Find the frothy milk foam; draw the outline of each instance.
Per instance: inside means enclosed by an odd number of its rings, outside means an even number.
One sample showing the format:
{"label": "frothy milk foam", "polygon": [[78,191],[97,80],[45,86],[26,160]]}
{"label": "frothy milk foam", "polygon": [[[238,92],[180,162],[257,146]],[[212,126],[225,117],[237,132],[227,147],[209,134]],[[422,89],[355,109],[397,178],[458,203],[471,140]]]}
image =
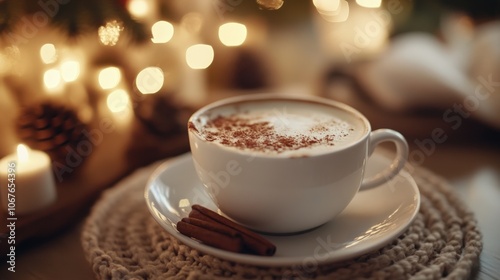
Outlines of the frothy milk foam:
{"label": "frothy milk foam", "polygon": [[305,156],[334,150],[354,142],[366,134],[367,128],[363,120],[357,116],[342,109],[318,103],[288,100],[268,100],[264,101],[247,101],[215,108],[200,116],[195,123],[190,124],[190,129],[196,130],[199,135],[208,141],[214,142],[227,147],[242,150],[247,150],[267,154],[291,156]]}

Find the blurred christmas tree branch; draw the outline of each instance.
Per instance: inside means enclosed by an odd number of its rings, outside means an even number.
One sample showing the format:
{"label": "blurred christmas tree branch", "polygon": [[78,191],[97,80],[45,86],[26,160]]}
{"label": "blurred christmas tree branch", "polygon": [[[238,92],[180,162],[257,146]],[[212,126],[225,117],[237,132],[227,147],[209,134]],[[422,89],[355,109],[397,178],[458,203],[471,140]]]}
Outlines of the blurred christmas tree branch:
{"label": "blurred christmas tree branch", "polygon": [[15,31],[16,24],[29,22],[39,28],[49,24],[60,29],[71,38],[90,32],[96,32],[99,27],[105,25],[107,21],[115,20],[121,23],[134,42],[141,42],[150,38],[150,37],[143,25],[132,18],[125,6],[125,1],[117,0],[88,0],[84,1],[78,0],[40,0],[36,1],[28,0],[0,0],[0,37],[6,33]]}

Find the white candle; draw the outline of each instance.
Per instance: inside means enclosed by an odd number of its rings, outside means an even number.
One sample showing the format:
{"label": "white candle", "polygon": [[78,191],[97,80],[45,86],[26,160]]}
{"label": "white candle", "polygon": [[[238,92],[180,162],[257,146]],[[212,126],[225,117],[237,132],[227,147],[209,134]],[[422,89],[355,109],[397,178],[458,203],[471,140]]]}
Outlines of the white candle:
{"label": "white candle", "polygon": [[51,168],[51,162],[49,156],[45,153],[40,151],[30,150],[24,145],[20,144],[17,148],[17,154],[12,154],[7,156],[0,160],[0,191],[2,208],[7,211],[9,216],[14,216],[28,214],[41,209],[49,205],[55,201],[57,196],[54,178]]}

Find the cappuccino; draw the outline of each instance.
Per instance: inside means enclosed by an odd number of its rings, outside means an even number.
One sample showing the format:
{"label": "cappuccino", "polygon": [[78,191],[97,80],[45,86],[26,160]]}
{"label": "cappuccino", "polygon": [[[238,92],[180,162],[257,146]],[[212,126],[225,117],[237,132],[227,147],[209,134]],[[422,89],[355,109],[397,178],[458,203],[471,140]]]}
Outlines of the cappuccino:
{"label": "cappuccino", "polygon": [[304,156],[328,152],[345,146],[355,142],[367,133],[367,126],[363,120],[348,112],[343,109],[315,102],[299,102],[292,100],[277,100],[246,101],[214,108],[207,111],[193,122],[189,122],[189,128],[207,141],[213,142],[228,148],[267,154],[293,156]]}
{"label": "cappuccino", "polygon": [[[330,100],[309,96],[298,96],[278,94],[254,94],[234,97],[218,101],[201,108],[190,117],[188,124],[188,132],[194,167],[200,180],[221,212],[241,224],[256,230],[277,233],[294,233],[320,226],[342,212],[359,190],[373,188],[386,182],[398,174],[405,164],[409,148],[401,133],[388,129],[371,130],[369,122],[363,115],[347,105]],[[368,157],[379,144],[387,141],[395,143],[396,153],[392,164],[371,177],[364,179],[364,171]]]}

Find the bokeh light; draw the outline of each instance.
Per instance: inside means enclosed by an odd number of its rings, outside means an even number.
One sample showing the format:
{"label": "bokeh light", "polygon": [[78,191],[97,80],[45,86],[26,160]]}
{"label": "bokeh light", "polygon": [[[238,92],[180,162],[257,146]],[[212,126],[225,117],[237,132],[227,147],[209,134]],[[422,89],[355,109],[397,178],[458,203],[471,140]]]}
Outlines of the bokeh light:
{"label": "bokeh light", "polygon": [[129,0],[127,7],[128,10],[133,17],[139,18],[143,18],[147,15],[150,10],[150,6],[147,0]]}
{"label": "bokeh light", "polygon": [[128,94],[125,90],[121,89],[117,89],[109,94],[107,98],[107,102],[106,103],[109,110],[114,113],[117,113],[126,111],[129,106],[130,102],[130,99]]}
{"label": "bokeh light", "polygon": [[139,72],[136,78],[136,85],[139,91],[143,94],[153,94],[158,92],[162,87],[164,83],[164,76],[163,72],[160,68],[156,67],[147,67]]}
{"label": "bokeh light", "polygon": [[189,67],[193,69],[205,69],[210,66],[214,59],[214,50],[212,46],[204,44],[197,44],[189,47],[186,51],[186,61]]}
{"label": "bokeh light", "polygon": [[62,79],[66,82],[70,82],[74,81],[79,77],[80,73],[80,63],[77,61],[71,60],[70,60],[63,62],[61,65],[61,73]]}
{"label": "bokeh light", "polygon": [[47,43],[49,44],[44,44],[40,49],[40,56],[43,63],[48,64],[54,63],[57,59],[57,52],[55,47],[53,44]]}
{"label": "bokeh light", "polygon": [[339,8],[335,11],[319,12],[322,17],[322,18],[329,22],[343,22],[347,20],[349,16],[350,11],[349,4],[348,2],[344,0],[340,0]]}
{"label": "bokeh light", "polygon": [[356,0],[356,3],[361,6],[367,8],[379,8],[381,5],[382,0]]}
{"label": "bokeh light", "polygon": [[61,74],[59,70],[55,69],[50,69],[44,72],[44,83],[46,88],[49,89],[54,89],[60,86],[61,84]]}
{"label": "bokeh light", "polygon": [[283,6],[284,2],[284,0],[257,0],[257,4],[259,5],[260,9],[271,10],[275,10],[279,9]]}
{"label": "bokeh light", "polygon": [[174,34],[174,26],[170,23],[166,21],[159,21],[154,24],[153,25],[151,29],[153,38],[151,39],[153,43],[165,43],[169,42],[172,38]]}
{"label": "bokeh light", "polygon": [[222,43],[227,46],[237,46],[241,45],[245,42],[247,35],[247,29],[245,25],[240,23],[233,22],[229,22],[224,24],[219,27],[219,38]]}
{"label": "bokeh light", "polygon": [[120,83],[121,79],[121,72],[119,68],[115,67],[109,67],[102,69],[99,73],[98,77],[99,85],[104,89],[110,89],[115,87]]}
{"label": "bokeh light", "polygon": [[313,0],[313,3],[316,8],[320,14],[327,14],[336,12],[339,9],[340,5],[340,0]]}
{"label": "bokeh light", "polygon": [[98,31],[98,35],[100,40],[102,44],[108,46],[112,46],[116,45],[120,37],[121,32],[123,31],[123,27],[121,23],[115,20],[114,20],[107,22],[105,26],[103,26],[99,27]]}

